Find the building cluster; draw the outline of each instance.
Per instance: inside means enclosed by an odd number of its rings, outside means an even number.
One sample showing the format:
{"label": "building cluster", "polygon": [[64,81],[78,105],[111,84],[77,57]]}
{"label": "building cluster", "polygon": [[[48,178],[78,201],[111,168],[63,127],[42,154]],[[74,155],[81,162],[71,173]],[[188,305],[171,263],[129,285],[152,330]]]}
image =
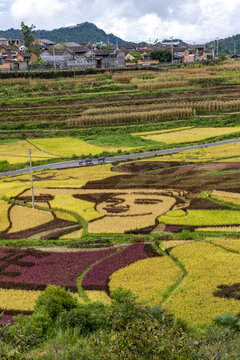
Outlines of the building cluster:
{"label": "building cluster", "polygon": [[166,41],[142,46],[138,45],[125,45],[121,46],[115,45],[107,45],[102,43],[90,44],[80,44],[73,42],[67,42],[55,43],[46,39],[37,39],[31,45],[29,50],[22,44],[19,39],[8,39],[0,38],[0,70],[7,71],[27,71],[30,69],[44,68],[53,69],[76,69],[99,68],[99,69],[132,67],[137,65],[142,66],[159,65],[159,60],[152,60],[150,55],[153,50],[166,50],[172,53],[172,62],[176,64],[181,63],[187,63],[200,61],[215,57],[214,49],[210,48],[207,49],[205,45],[186,45],[178,41]]}
{"label": "building cluster", "polygon": [[144,65],[147,61],[150,65],[155,65],[156,61],[152,60],[150,55],[152,51],[160,50],[164,50],[169,51],[172,55],[172,62],[175,64],[189,63],[200,62],[204,60],[211,59],[215,59],[216,55],[213,47],[210,47],[204,44],[198,44],[191,45],[185,44],[180,41],[166,41],[159,42],[145,46],[141,47],[139,45],[126,47],[125,52],[126,66],[132,66],[135,59],[134,52],[137,52],[141,54],[142,58],[136,62],[140,65]]}

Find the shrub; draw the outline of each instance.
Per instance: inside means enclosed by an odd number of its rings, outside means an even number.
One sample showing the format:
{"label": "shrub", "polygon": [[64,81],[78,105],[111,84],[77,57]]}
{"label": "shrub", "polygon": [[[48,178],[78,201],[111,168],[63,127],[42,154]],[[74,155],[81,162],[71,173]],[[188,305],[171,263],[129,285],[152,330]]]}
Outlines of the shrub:
{"label": "shrub", "polygon": [[225,313],[217,317],[212,320],[215,325],[216,323],[216,325],[229,328],[233,330],[237,330],[240,331],[240,318],[229,313]]}
{"label": "shrub", "polygon": [[137,319],[144,319],[147,314],[146,306],[140,303],[136,302],[137,297],[132,294],[130,290],[126,290],[120,287],[113,291],[111,294],[113,301],[110,308],[108,315],[108,323],[111,329],[115,331],[121,331],[125,329],[131,322]]}
{"label": "shrub", "polygon": [[40,313],[48,315],[53,321],[56,320],[57,316],[61,313],[65,311],[70,311],[71,309],[78,308],[79,304],[76,298],[74,298],[72,294],[64,289],[58,286],[50,285],[52,286],[48,286],[43,294],[39,296],[38,300],[36,302],[34,309],[36,313]]}
{"label": "shrub", "polygon": [[62,312],[59,316],[56,323],[57,327],[65,329],[70,328],[68,327],[74,328],[78,328],[81,333],[85,334],[97,331],[97,330],[106,328],[107,324],[107,308],[101,303],[91,303],[89,304],[79,305],[79,308],[75,308],[68,311]]}

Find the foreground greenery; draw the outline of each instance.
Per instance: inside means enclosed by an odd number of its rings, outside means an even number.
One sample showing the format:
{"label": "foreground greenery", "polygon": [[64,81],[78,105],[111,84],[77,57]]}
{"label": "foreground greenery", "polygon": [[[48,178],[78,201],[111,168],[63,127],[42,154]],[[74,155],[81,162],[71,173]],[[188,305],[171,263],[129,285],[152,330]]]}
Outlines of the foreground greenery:
{"label": "foreground greenery", "polygon": [[33,315],[26,317],[18,316],[13,325],[1,324],[0,329],[0,353],[1,359],[13,360],[34,359],[94,360],[99,359],[110,360],[131,359],[144,360],[149,359],[160,360],[190,360],[213,359],[235,360],[239,359],[240,345],[239,339],[240,325],[239,318],[229,314],[225,314],[213,320],[213,324],[205,328],[192,328],[181,320],[175,318],[159,306],[151,307],[138,301],[129,291],[118,288],[112,294],[112,303],[106,306],[101,303],[93,303],[79,304],[76,299],[70,293],[59,287],[53,286],[48,286],[44,293],[38,298]]}

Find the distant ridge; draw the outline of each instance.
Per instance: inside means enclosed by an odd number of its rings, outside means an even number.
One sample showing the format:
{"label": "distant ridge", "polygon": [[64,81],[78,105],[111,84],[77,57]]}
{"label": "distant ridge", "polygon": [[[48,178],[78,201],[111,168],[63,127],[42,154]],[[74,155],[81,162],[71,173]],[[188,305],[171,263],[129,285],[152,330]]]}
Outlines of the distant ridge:
{"label": "distant ridge", "polygon": [[[240,54],[240,34],[237,34],[230,37],[219,39],[218,43],[219,51],[220,52],[225,52],[229,54],[234,54],[234,49],[236,49],[236,53],[239,54]],[[216,40],[211,42],[210,41],[209,45],[214,45],[215,42],[215,48],[216,46]],[[235,42],[235,46],[234,44]]]}
{"label": "distant ridge", "polygon": [[[66,42],[64,41],[81,43],[96,42],[102,42],[106,43],[115,44],[118,42],[119,45],[129,45],[135,43],[125,41],[118,37],[113,34],[108,34],[103,30],[98,28],[94,23],[84,22],[75,26],[63,27],[57,29],[49,30],[36,30],[35,38],[46,39],[56,42]],[[20,30],[11,28],[11,29],[4,31],[0,31],[0,38],[21,38]]]}

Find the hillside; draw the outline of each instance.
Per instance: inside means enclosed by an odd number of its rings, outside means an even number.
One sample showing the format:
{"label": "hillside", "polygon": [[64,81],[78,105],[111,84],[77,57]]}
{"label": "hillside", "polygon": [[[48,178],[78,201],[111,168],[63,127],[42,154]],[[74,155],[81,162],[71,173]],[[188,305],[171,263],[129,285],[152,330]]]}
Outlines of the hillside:
{"label": "hillside", "polygon": [[[45,39],[45,38],[55,42],[70,41],[82,43],[93,42],[98,42],[102,41],[106,43],[116,44],[117,40],[119,45],[131,44],[112,34],[107,34],[104,30],[100,29],[93,23],[84,22],[84,23],[69,27],[63,27],[58,29],[48,30],[37,30],[35,36],[37,38],[41,38]],[[11,28],[11,29],[4,31],[0,31],[0,38],[21,38],[20,30]]]}
{"label": "hillside", "polygon": [[[234,50],[236,47],[236,53],[239,54],[240,52],[240,34],[238,34],[236,35],[222,39],[219,40],[219,52],[225,52],[229,54],[234,54]],[[214,41],[213,41],[208,44],[210,45],[214,45]],[[215,44],[216,46],[216,42],[215,40]],[[235,42],[235,46],[234,44]]]}

